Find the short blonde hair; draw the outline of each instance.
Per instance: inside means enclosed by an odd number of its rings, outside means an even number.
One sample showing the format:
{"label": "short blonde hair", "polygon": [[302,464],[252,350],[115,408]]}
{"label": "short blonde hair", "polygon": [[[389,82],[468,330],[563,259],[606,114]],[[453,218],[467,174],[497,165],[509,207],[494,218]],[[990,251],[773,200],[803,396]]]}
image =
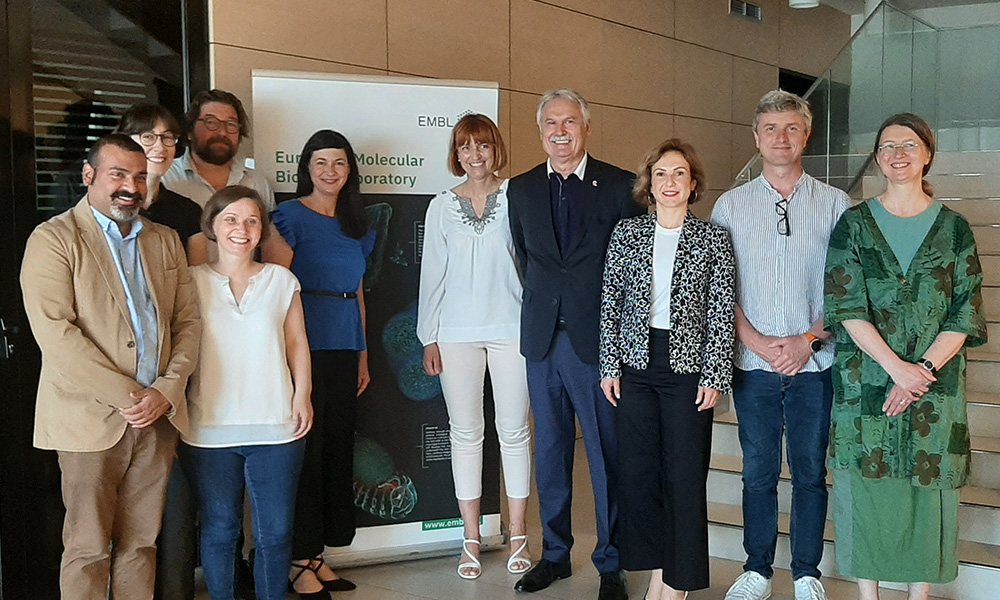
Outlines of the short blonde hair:
{"label": "short blonde hair", "polygon": [[812,114],[807,102],[797,95],[780,89],[776,89],[768,92],[761,98],[755,110],[751,129],[756,132],[761,116],[766,113],[790,111],[797,113],[803,120],[807,131],[811,131]]}
{"label": "short blonde hair", "polygon": [[655,204],[651,199],[651,168],[667,153],[672,151],[680,153],[688,163],[691,177],[694,184],[693,197],[689,197],[688,202],[695,203],[703,197],[706,187],[705,172],[692,145],[678,138],[671,138],[659,144],[647,153],[640,164],[632,191],[633,200],[643,206],[649,206]]}

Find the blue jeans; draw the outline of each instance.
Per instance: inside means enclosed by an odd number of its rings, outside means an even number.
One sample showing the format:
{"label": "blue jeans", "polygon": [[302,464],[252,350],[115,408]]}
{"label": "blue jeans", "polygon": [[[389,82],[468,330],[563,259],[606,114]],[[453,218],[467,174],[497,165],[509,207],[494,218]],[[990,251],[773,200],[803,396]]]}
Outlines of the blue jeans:
{"label": "blue jeans", "polygon": [[733,397],[739,423],[739,437],[743,454],[743,502],[744,548],[748,556],[744,569],[754,571],[768,578],[772,577],[777,534],[778,501],[777,490],[781,464],[781,441],[783,430],[786,438],[786,455],[792,479],[792,505],[790,518],[791,568],[793,580],[805,576],[820,577],[818,566],[823,554],[823,537],[828,498],[825,463],[829,437],[832,390],[830,370],[819,372],[801,372],[793,377],[761,370],[745,371],[734,369]]}
{"label": "blue jeans", "polygon": [[206,583],[211,600],[234,600],[234,554],[241,529],[244,485],[250,500],[256,551],[254,571],[255,588],[258,600],[285,600],[289,566],[295,498],[304,450],[304,440],[282,444],[212,448],[200,448],[181,443],[178,448],[178,454],[196,496],[200,526],[200,543],[202,563]]}

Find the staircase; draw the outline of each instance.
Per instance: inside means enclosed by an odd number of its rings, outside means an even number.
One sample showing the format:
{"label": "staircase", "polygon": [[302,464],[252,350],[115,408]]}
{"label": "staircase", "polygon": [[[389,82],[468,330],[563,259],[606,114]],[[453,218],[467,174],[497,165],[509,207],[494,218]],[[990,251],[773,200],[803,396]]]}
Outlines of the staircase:
{"label": "staircase", "polygon": [[[932,595],[943,598],[967,600],[995,600],[1000,597],[1000,196],[1000,166],[1000,151],[986,152],[946,152],[938,154],[928,180],[934,184],[936,197],[966,217],[974,231],[984,272],[984,296],[990,341],[985,346],[968,350],[967,397],[973,456],[971,484],[962,489],[959,516],[959,578],[950,584],[933,586]],[[715,557],[743,561],[746,556],[742,548],[741,477],[742,461],[738,435],[737,416],[730,402],[719,401],[713,432],[713,454],[708,484],[710,532],[710,554]],[[784,466],[779,485],[779,537],[775,566],[787,568],[790,558],[788,534],[791,488],[789,471]],[[876,195],[884,189],[884,180],[871,167],[854,195],[856,201]],[[826,577],[840,577],[835,570],[832,520],[828,509],[825,553],[820,568]],[[886,582],[885,587],[906,589]]]}
{"label": "staircase", "polygon": [[[973,31],[965,37],[962,30],[938,30],[882,2],[806,96],[816,110],[812,137],[803,159],[804,169],[816,178],[846,190],[856,203],[884,191],[884,179],[869,158],[876,130],[885,116],[909,110],[928,118],[936,129],[938,152],[928,179],[935,186],[935,197],[967,218],[976,238],[984,274],[983,293],[990,342],[979,348],[968,350],[967,399],[973,458],[971,484],[961,490],[959,517],[959,576],[952,584],[932,586],[934,597],[961,600],[1000,600],[1000,130],[994,93],[990,102],[973,101],[994,82],[983,81],[966,89],[950,85],[947,91],[935,89],[957,67],[946,58],[960,54],[963,68],[973,65],[983,73],[996,65],[975,47],[975,38],[1000,36],[1000,28]],[[741,479],[742,461],[736,414],[729,399],[719,399],[713,431],[713,452],[708,487],[711,556],[744,562],[742,543]],[[779,482],[779,538],[774,567],[787,569],[790,562],[788,531],[791,492],[790,477],[786,466]],[[841,578],[836,572],[832,522],[828,508],[825,555],[820,567],[825,577]],[[759,154],[748,162],[733,183],[734,187],[761,174]],[[886,587],[905,589],[903,585],[884,583]]]}

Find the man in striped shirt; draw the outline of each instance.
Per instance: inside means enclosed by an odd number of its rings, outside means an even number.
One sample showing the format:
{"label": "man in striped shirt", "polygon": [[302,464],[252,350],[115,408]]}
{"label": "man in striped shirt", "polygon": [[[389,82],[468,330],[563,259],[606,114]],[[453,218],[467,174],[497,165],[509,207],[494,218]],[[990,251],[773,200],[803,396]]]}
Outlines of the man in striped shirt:
{"label": "man in striped shirt", "polygon": [[762,156],[763,172],[759,177],[722,195],[713,209],[711,221],[724,227],[731,233],[737,264],[736,346],[733,391],[743,457],[743,504],[744,548],[748,555],[744,571],[727,593],[726,600],[763,600],[771,596],[772,567],[777,539],[777,487],[781,464],[781,436],[785,432],[787,458],[792,471],[791,564],[796,600],[826,600],[825,590],[819,581],[827,503],[825,459],[829,433],[832,390],[830,371],[834,352],[823,326],[823,282],[826,251],[830,234],[850,200],[844,192],[818,181],[803,171],[801,157],[810,133],[812,116],[807,103],[795,95],[777,89],[764,95],[756,109],[752,127],[755,143]]}

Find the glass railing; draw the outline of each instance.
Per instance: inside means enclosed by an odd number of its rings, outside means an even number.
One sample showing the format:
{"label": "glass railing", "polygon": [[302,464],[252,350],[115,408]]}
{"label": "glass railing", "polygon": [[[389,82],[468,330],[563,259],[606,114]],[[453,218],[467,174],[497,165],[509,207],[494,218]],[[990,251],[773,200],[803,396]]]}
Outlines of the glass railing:
{"label": "glass railing", "polygon": [[[852,194],[863,176],[874,172],[870,159],[875,133],[885,117],[898,112],[913,112],[925,118],[936,131],[939,151],[1000,150],[1000,111],[997,104],[1000,90],[1000,26],[966,29],[938,29],[883,2],[866,20],[838,55],[829,68],[805,94],[814,114],[812,135],[803,156],[803,168],[813,176]],[[761,173],[761,159],[759,153],[747,163],[732,183],[736,187]]]}

